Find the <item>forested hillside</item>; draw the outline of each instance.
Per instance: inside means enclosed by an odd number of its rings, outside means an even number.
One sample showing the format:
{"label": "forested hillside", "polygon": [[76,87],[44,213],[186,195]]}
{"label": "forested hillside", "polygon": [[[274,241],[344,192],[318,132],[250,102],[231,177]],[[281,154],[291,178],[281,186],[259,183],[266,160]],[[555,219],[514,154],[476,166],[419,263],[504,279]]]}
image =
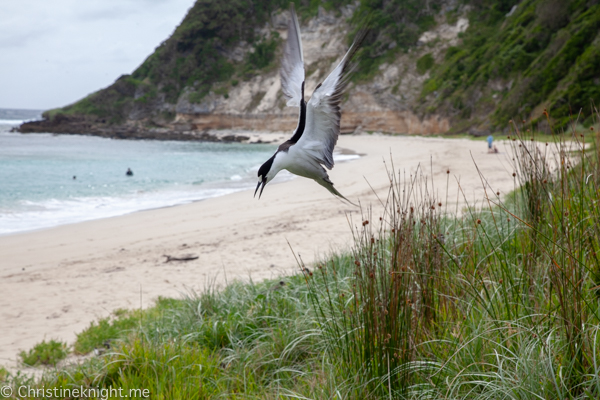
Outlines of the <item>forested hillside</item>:
{"label": "forested hillside", "polygon": [[488,118],[492,126],[502,126],[511,118],[539,118],[545,108],[555,117],[565,123],[571,114],[584,110],[584,119],[591,123],[590,105],[592,101],[600,99],[600,6],[597,1],[581,0],[532,0],[520,2],[515,10],[508,17],[504,14],[512,8],[510,3],[486,13],[483,7],[474,7],[469,18],[471,25],[464,35],[461,45],[449,48],[440,64],[433,69],[431,77],[424,85],[423,99],[436,98],[429,102],[429,112],[441,112],[455,116],[457,122],[467,123]]}

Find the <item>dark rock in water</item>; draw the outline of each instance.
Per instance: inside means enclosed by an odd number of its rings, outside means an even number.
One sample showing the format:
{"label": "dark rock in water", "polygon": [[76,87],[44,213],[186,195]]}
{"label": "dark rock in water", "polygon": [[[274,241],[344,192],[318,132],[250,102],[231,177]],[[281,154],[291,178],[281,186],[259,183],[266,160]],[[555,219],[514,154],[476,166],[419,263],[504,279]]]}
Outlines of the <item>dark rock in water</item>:
{"label": "dark rock in water", "polygon": [[22,133],[78,133],[85,132],[92,129],[92,122],[90,119],[82,117],[72,117],[60,114],[51,119],[42,119],[42,120],[26,122],[19,126],[18,131]]}
{"label": "dark rock in water", "polygon": [[155,127],[148,128],[133,124],[115,125],[106,124],[105,120],[79,116],[71,116],[60,114],[50,118],[24,123],[12,131],[23,133],[48,133],[88,135],[119,139],[139,139],[189,141],[220,142],[228,143],[233,142],[246,142],[251,138],[245,135],[221,134],[204,130],[194,130],[190,124],[176,124],[169,128]]}
{"label": "dark rock in water", "polygon": [[228,136],[223,136],[221,139],[221,141],[226,142],[242,142],[246,141],[250,139],[250,137],[241,135],[226,135]]}

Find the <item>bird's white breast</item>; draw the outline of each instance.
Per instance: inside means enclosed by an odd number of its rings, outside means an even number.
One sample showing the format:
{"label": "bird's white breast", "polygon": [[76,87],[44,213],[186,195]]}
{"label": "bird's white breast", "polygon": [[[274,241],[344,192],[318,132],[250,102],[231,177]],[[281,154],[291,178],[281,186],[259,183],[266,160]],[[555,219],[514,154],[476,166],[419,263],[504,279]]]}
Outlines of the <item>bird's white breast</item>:
{"label": "bird's white breast", "polygon": [[322,169],[316,160],[303,148],[296,144],[289,148],[288,152],[281,152],[275,157],[274,164],[278,161],[278,166],[281,166],[281,169],[285,169],[294,174],[313,179],[321,177],[322,173]]}

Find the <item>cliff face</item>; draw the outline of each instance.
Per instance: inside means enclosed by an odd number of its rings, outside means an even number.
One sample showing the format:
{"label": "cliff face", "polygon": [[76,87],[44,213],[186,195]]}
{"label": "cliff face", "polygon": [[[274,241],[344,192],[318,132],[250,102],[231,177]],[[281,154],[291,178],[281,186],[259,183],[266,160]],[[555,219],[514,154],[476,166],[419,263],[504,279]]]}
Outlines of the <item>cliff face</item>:
{"label": "cliff face", "polygon": [[[458,34],[468,28],[468,20],[462,17],[453,25],[449,25],[440,17],[439,23],[434,30],[425,32],[419,41],[420,45],[406,54],[401,54],[393,62],[380,65],[378,73],[368,83],[350,84],[342,110],[342,133],[350,133],[356,130],[414,134],[443,133],[450,128],[449,118],[435,114],[420,118],[414,111],[418,103],[423,84],[429,73],[421,74],[416,71],[416,60],[424,54],[434,52],[434,57],[441,57],[447,47],[457,43]],[[175,124],[188,124],[190,129],[218,128],[239,128],[277,131],[293,129],[297,122],[298,109],[285,107],[278,70],[274,69],[245,82],[241,82],[227,92],[227,98],[213,91],[198,104],[191,104],[184,93],[177,102]],[[337,18],[334,13],[319,9],[319,15],[300,27],[307,73],[306,82],[306,92],[309,96],[314,89],[329,73],[341,59],[348,48],[346,37],[350,27],[346,21],[354,10],[347,6]],[[267,31],[273,28],[284,41],[287,35],[286,24],[288,13],[284,12],[274,16]]]}
{"label": "cliff face", "polygon": [[[509,118],[537,120],[545,108],[568,116],[568,111],[589,106],[589,99],[600,99],[600,3],[596,0],[429,0],[390,0],[386,2],[339,0],[322,0],[323,7],[296,0],[301,16],[301,31],[306,67],[306,91],[307,97],[335,66],[349,47],[349,37],[360,26],[362,15],[372,15],[372,31],[363,44],[355,79],[350,84],[342,104],[342,133],[365,131],[416,134],[437,134],[447,132],[468,132],[478,135],[506,127]],[[297,123],[297,109],[284,107],[278,71],[282,46],[286,38],[289,15],[281,0],[263,0],[250,7],[243,1],[198,0],[171,38],[162,43],[133,74],[121,76],[114,84],[64,108],[45,112],[43,121],[25,124],[20,128],[22,132],[52,132],[83,133],[107,136],[170,139],[207,138],[208,131],[216,129],[242,129],[276,131],[291,131]]]}

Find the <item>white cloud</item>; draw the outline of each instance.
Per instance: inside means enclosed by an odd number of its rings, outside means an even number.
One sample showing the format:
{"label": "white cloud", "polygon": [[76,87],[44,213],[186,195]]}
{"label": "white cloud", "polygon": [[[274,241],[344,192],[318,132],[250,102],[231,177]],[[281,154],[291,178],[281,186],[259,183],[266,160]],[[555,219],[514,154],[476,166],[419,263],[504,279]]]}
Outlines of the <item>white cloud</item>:
{"label": "white cloud", "polygon": [[74,102],[99,89],[109,85],[122,74],[131,73],[163,41],[168,38],[193,4],[193,0],[3,0],[0,3],[0,14],[2,18],[0,25],[0,108],[18,108],[47,109],[63,106]]}

